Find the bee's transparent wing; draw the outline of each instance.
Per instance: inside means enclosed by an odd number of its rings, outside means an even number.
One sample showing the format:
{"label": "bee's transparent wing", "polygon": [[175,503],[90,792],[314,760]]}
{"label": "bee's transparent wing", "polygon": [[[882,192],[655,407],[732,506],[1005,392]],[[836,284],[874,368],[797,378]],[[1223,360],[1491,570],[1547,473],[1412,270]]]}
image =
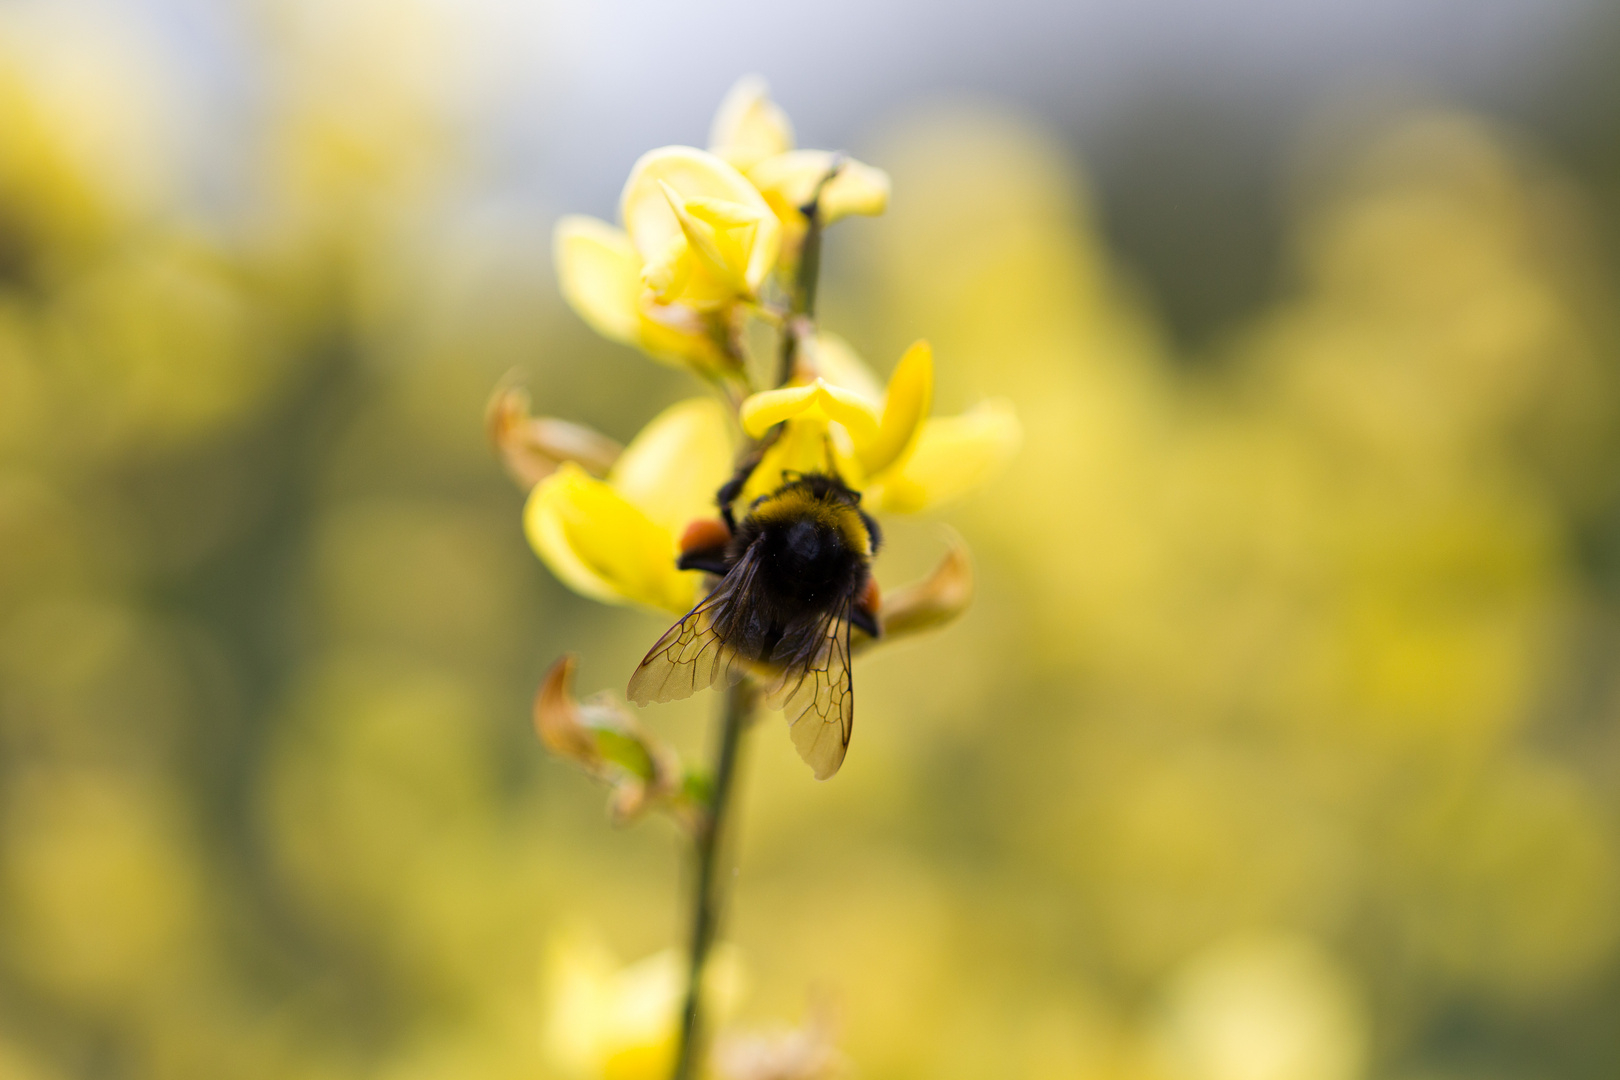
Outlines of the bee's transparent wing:
{"label": "bee's transparent wing", "polygon": [[783,710],[795,747],[819,780],[828,779],[840,769],[851,737],[853,720],[853,692],[850,659],[850,614],[853,597],[849,597],[831,611],[791,630],[784,636],[772,659],[783,666],[780,677],[767,691],[767,704]]}
{"label": "bee's transparent wing", "polygon": [[660,637],[631,676],[627,690],[628,699],[642,705],[681,699],[710,686],[730,687],[744,675],[747,665],[738,652],[723,641],[718,627],[727,621],[733,600],[750,584],[754,565],[749,559],[721,581],[709,595]]}

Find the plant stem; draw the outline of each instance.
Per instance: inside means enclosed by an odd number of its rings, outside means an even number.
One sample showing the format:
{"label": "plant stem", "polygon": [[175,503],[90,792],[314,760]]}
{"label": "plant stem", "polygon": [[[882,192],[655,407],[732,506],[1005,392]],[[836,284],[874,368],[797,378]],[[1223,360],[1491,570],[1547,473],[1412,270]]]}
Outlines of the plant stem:
{"label": "plant stem", "polygon": [[701,1017],[703,969],[717,934],[725,896],[726,881],[719,871],[727,822],[743,733],[751,724],[758,694],[751,680],[746,677],[726,691],[708,815],[695,838],[695,870],[689,950],[689,971],[673,1080],[695,1080],[703,1037]]}
{"label": "plant stem", "polygon": [[824,223],[820,206],[821,194],[843,167],[844,159],[840,153],[817,184],[810,201],[799,209],[806,219],[807,225],[799,256],[799,262],[790,298],[790,307],[782,326],[782,346],[778,385],[785,385],[793,378],[802,337],[813,335]]}

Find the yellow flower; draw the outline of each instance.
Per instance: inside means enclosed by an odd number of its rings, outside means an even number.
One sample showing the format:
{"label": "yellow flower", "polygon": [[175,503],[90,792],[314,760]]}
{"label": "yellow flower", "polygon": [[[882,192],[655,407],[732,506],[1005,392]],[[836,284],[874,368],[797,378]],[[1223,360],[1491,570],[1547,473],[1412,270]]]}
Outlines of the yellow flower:
{"label": "yellow flower", "polygon": [[783,225],[783,260],[793,262],[808,225],[801,209],[819,194],[818,211],[823,225],[853,214],[880,215],[887,207],[891,185],[887,173],[848,157],[823,150],[795,149],[793,130],[784,112],[769,99],[766,83],[757,76],[746,76],[735,84],[722,103],[713,123],[710,142],[712,152],[746,174]]}
{"label": "yellow flower", "polygon": [[[808,366],[817,373],[812,381],[752,395],[742,405],[740,415],[746,433],[760,439],[776,424],[785,424],[744,493],[745,500],[779,486],[783,472],[834,469],[863,494],[867,507],[877,511],[916,513],[945,503],[983,484],[1011,459],[1021,441],[1021,428],[1009,402],[992,400],[956,418],[929,418],[933,386],[932,350],[925,341],[914,344],[899,361],[880,404],[847,383],[865,383],[863,366],[839,342],[818,339]],[[828,379],[836,374],[842,372],[845,386]]]}
{"label": "yellow flower", "polygon": [[702,575],[676,569],[680,532],[692,519],[714,514],[714,494],[733,471],[733,445],[725,410],[716,401],[699,398],[678,403],[661,413],[635,438],[614,463],[605,480],[595,479],[574,462],[567,462],[533,488],[525,509],[525,531],[536,552],[562,582],[584,596],[610,603],[631,603],[684,614],[696,601]]}
{"label": "yellow flower", "polygon": [[558,276],[565,299],[592,328],[609,339],[634,346],[658,360],[708,373],[739,370],[728,346],[737,304],[756,302],[772,270],[795,265],[809,224],[801,209],[815,198],[823,225],[851,214],[880,214],[886,207],[891,183],[884,172],[830,151],[795,149],[791,125],[756,76],[738,82],[721,105],[711,132],[711,152],[677,145],[653,150],[636,161],[620,199],[621,228],[580,214],[564,217],[556,226],[554,244]]}
{"label": "yellow flower", "polygon": [[556,266],[564,298],[590,326],[607,338],[637,347],[658,360],[712,370],[730,364],[724,347],[728,309],[736,300],[754,298],[777,260],[781,226],[762,195],[732,166],[708,152],[687,147],[667,147],[644,154],[634,167],[621,198],[622,229],[588,216],[570,215],[558,222],[554,236]]}
{"label": "yellow flower", "polygon": [[642,282],[643,262],[626,232],[589,216],[571,215],[559,220],[554,233],[554,253],[561,291],[568,304],[597,332],[608,339],[636,347],[655,359],[676,366],[692,366],[711,371],[726,364],[718,329],[700,312],[684,304],[660,304]]}
{"label": "yellow flower", "polygon": [[621,215],[626,231],[643,262],[642,279],[661,303],[680,301],[699,309],[713,309],[739,297],[753,298],[773,267],[779,248],[780,226],[764,199],[740,172],[715,155],[694,148],[675,146],[650,151],[636,162],[621,198]]}
{"label": "yellow flower", "polygon": [[[606,1080],[666,1080],[673,1063],[679,1014],[685,983],[684,961],[676,950],[665,950],[624,967],[599,943],[587,937],[573,936],[553,941],[546,963],[547,1010],[545,1040],[549,1058],[568,1076]],[[734,948],[719,947],[707,965],[704,996],[710,1000],[713,1014],[730,1012],[742,994],[744,977],[741,958]]]}

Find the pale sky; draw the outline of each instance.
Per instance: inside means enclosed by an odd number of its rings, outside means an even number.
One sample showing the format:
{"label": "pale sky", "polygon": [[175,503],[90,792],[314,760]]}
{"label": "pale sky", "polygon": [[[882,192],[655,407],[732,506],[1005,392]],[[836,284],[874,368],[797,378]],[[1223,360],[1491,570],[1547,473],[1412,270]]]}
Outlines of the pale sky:
{"label": "pale sky", "polygon": [[[934,0],[923,2],[828,1],[771,5],[753,0],[606,0],[591,4],[537,0],[411,0],[450,14],[463,33],[456,46],[475,76],[466,109],[505,188],[544,192],[546,200],[605,215],[631,160],[648,145],[703,141],[710,114],[722,93],[740,73],[764,73],[808,144],[859,147],[862,135],[896,112],[940,96],[981,99],[1027,111],[1080,141],[1159,87],[1245,102],[1274,102],[1282,115],[1339,96],[1396,84],[1469,103],[1508,97],[1554,62],[1596,0]],[[0,8],[78,6],[148,23],[211,131],[228,134],[255,95],[244,13],[274,7],[273,0],[102,0],[0,0]],[[322,0],[327,10],[388,0]]]}

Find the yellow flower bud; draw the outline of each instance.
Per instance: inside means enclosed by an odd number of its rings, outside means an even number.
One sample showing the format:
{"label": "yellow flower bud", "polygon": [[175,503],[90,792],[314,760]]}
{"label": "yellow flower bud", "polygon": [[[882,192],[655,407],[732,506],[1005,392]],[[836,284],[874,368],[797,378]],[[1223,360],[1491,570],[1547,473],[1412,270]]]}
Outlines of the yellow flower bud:
{"label": "yellow flower bud", "polygon": [[710,145],[712,152],[744,173],[758,162],[793,149],[794,134],[787,116],[768,96],[768,86],[760,76],[745,76],[736,83],[722,101],[711,128]]}

